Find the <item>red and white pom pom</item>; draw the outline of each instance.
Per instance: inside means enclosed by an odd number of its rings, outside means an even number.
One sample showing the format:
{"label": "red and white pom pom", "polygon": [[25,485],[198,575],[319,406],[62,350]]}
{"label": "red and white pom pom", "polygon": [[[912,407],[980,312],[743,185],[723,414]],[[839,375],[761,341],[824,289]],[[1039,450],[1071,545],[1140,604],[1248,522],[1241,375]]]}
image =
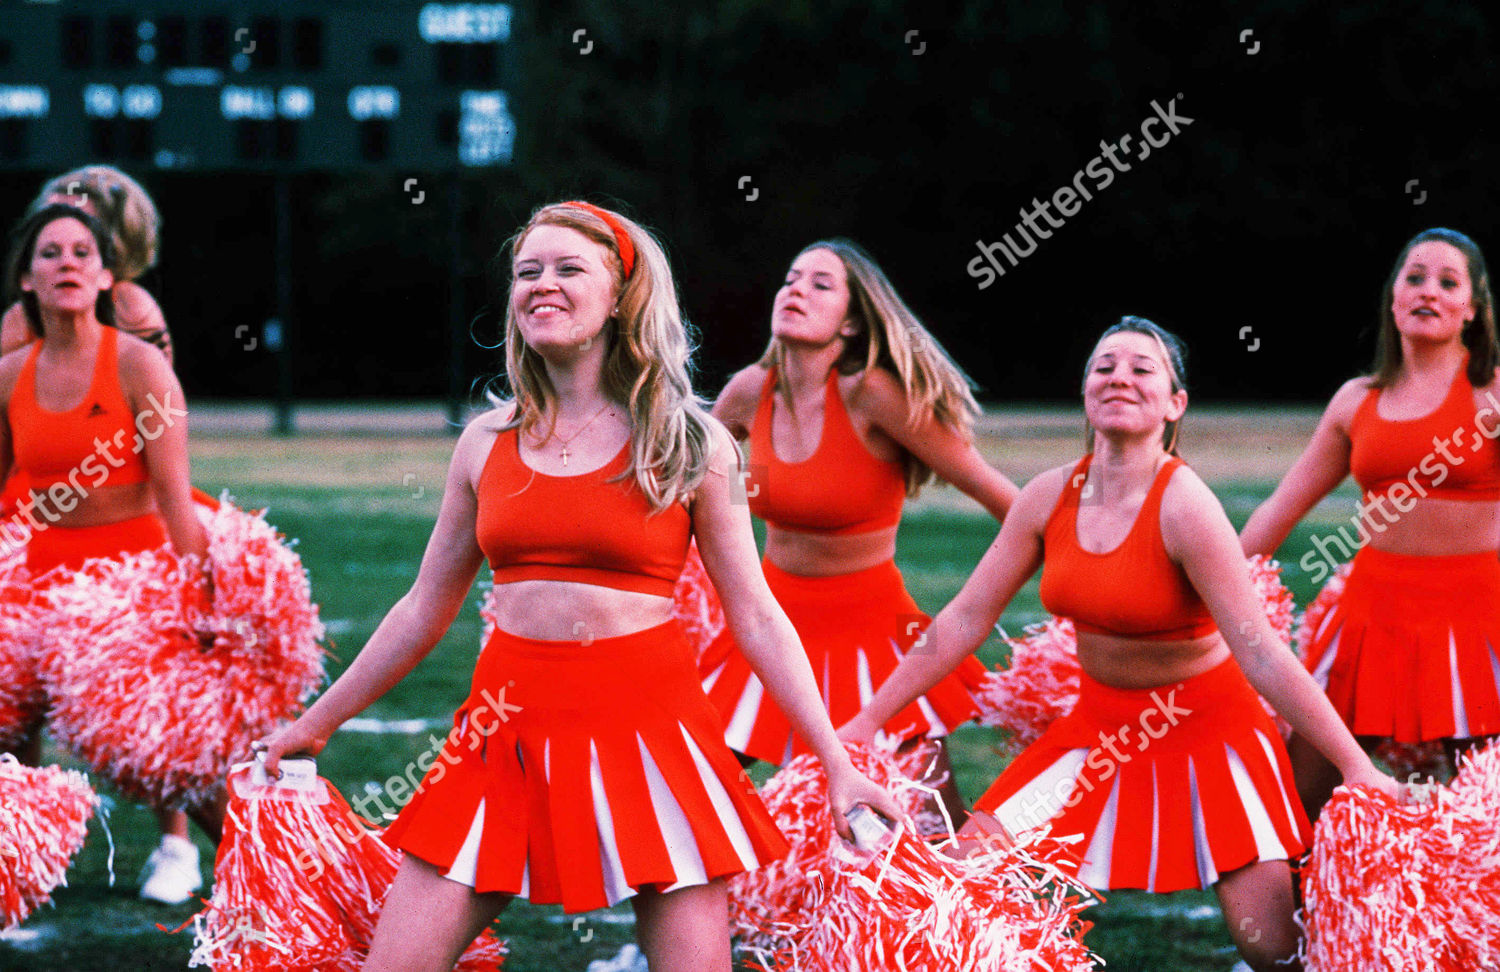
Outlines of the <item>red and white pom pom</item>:
{"label": "red and white pom pom", "polygon": [[[1031,833],[1018,842],[989,846],[961,861],[944,856],[912,831],[910,820],[904,821],[887,848],[872,854],[851,849],[836,833],[829,809],[826,777],[811,755],[790,761],[767,785],[762,795],[792,846],[792,856],[731,881],[731,920],[754,967],[781,972],[844,972],[851,969],[901,969],[910,972],[1057,970],[1071,972],[1094,969],[1095,958],[1077,938],[1085,929],[1078,913],[1093,902],[1090,892],[1057,865],[1065,854],[1063,843]],[[858,769],[900,796],[922,798],[908,787],[889,756],[856,747],[850,753]]]}
{"label": "red and white pom pom", "polygon": [[[305,792],[252,782],[249,765],[237,766],[231,779],[231,798],[216,862],[213,898],[194,918],[195,944],[189,966],[209,966],[217,972],[292,972],[298,970],[357,972],[366,956],[380,910],[399,865],[400,853],[388,847],[327,781],[315,776]],[[462,972],[497,970],[506,955],[506,946],[487,930],[466,950],[456,969]]]}
{"label": "red and white pom pom", "polygon": [[46,708],[46,696],[40,676],[40,646],[44,615],[32,597],[30,578],[23,562],[24,554],[0,559],[0,750],[10,750],[19,745],[41,718]]}
{"label": "red and white pom pom", "polygon": [[1451,786],[1436,784],[1425,787],[1426,802],[1403,805],[1370,790],[1340,787],[1323,810],[1316,827],[1312,855],[1303,875],[1307,933],[1303,961],[1308,972],[1407,972],[1464,972],[1500,968],[1500,749],[1492,745],[1467,762]]}
{"label": "red and white pom pom", "polygon": [[195,559],[177,557],[169,547],[107,559],[95,559],[38,593],[54,615],[43,648],[43,679],[53,705],[49,719],[54,735],[127,795],[159,805],[192,806],[212,797],[232,762],[249,751],[251,743],[296,713],[323,679],[322,627],[300,559],[270,524],[225,502],[216,511],[199,513],[206,517],[214,588],[212,612],[203,614],[200,575]]}
{"label": "red and white pom pom", "polygon": [[1305,658],[1308,647],[1330,612],[1342,596],[1352,564],[1346,563],[1338,566],[1299,619],[1293,639],[1293,647],[1299,657]]}
{"label": "red and white pom pom", "polygon": [[1251,581],[1266,613],[1268,621],[1280,640],[1285,643],[1290,643],[1294,621],[1295,605],[1293,594],[1281,581],[1281,565],[1275,560],[1260,553],[1248,558]]}
{"label": "red and white pom pom", "polygon": [[1079,698],[1081,669],[1077,658],[1076,637],[1073,622],[1065,618],[1052,618],[1045,622],[1026,627],[1021,637],[1008,639],[1011,655],[1008,667],[988,672],[974,695],[981,711],[980,724],[1007,731],[1002,746],[1016,754],[1036,740],[1054,720],[1071,711]]}
{"label": "red and white pom pom", "polygon": [[93,813],[98,800],[84,775],[52,766],[36,768],[21,765],[10,755],[0,757],[0,931],[18,925],[38,906],[48,902],[53,889],[66,884],[65,875],[71,860],[84,843],[87,822]]}
{"label": "red and white pom pom", "polygon": [[697,655],[701,655],[705,648],[721,634],[726,624],[721,603],[704,567],[695,542],[690,543],[687,559],[674,589],[673,600],[673,616],[682,626],[685,636]]}

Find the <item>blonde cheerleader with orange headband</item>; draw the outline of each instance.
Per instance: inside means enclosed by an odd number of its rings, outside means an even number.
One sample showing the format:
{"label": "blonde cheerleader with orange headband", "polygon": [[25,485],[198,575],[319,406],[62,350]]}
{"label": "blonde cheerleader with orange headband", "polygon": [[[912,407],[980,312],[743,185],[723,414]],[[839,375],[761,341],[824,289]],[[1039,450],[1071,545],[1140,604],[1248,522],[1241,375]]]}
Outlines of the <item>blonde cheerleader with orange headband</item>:
{"label": "blonde cheerleader with orange headband", "polygon": [[428,653],[459,611],[483,560],[495,570],[495,629],[479,657],[471,689],[441,755],[385,837],[405,852],[372,942],[366,972],[448,970],[475,935],[515,896],[577,912],[633,901],[638,938],[654,972],[729,972],[726,878],[783,855],[786,844],[722,739],[723,726],[699,685],[693,652],[672,616],[672,591],[694,537],[737,641],[828,771],[836,824],[847,836],[843,814],[862,802],[894,819],[898,812],[883,790],[857,773],[834,733],[792,626],[774,600],[758,567],[748,510],[733,500],[739,465],[731,436],[696,403],[688,379],[688,346],[671,273],[659,243],[636,222],[586,203],[568,202],[540,208],[513,241],[513,278],[506,315],[506,365],[515,398],[469,424],[457,445],[436,526],[412,590],[396,604],[343,676],[297,722],[259,745],[273,774],[283,754],[320,751],[337,727],[391,688]]}
{"label": "blonde cheerleader with orange headband", "polygon": [[1295,798],[1288,759],[1257,692],[1339,769],[1345,781],[1396,793],[1396,782],[1375,770],[1318,687],[1270,627],[1231,525],[1214,495],[1175,452],[1177,429],[1187,405],[1181,345],[1175,337],[1142,318],[1128,317],[1106,330],[1090,356],[1082,393],[1093,447],[1079,462],[1041,473],[1022,490],[999,535],[957,597],[938,614],[927,634],[929,653],[909,655],[840,736],[858,742],[965,659],[982,641],[1016,592],[1040,567],[1042,601],[1049,612],[1075,621],[1082,676],[1079,703],[1018,756],[975,805],[964,836],[983,837],[1001,827],[1013,834],[1050,824],[1053,836],[1081,835],[1079,878],[1096,889],[1137,888],[1159,892],[1214,887],[1238,951],[1257,972],[1286,967],[1298,948],[1290,861],[1305,852],[1311,834]]}

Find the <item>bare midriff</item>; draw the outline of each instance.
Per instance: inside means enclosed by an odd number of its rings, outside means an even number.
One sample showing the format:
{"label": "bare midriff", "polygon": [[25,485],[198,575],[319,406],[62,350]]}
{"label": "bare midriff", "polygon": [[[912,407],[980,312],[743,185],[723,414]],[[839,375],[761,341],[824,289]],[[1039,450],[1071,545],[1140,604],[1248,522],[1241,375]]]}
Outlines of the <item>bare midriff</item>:
{"label": "bare midriff", "polygon": [[853,573],[894,559],[897,526],[857,534],[841,535],[798,532],[766,524],[766,557],[777,567],[791,574],[806,576],[829,576]]}

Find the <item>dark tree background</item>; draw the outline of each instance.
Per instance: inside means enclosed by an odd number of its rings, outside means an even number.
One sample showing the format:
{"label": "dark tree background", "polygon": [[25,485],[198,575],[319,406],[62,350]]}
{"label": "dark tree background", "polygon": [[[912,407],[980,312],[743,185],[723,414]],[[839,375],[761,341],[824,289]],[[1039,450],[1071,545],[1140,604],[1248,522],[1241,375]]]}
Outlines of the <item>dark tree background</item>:
{"label": "dark tree background", "polygon": [[[872,250],[907,299],[994,402],[1074,398],[1085,353],[1099,331],[1122,313],[1145,314],[1188,339],[1192,387],[1202,399],[1317,401],[1370,362],[1376,296],[1403,241],[1422,227],[1448,224],[1497,246],[1495,13],[1479,6],[1402,0],[1357,8],[1267,0],[1220,9],[1205,5],[823,2],[567,0],[519,4],[508,73],[519,133],[512,167],[465,172],[461,303],[477,342],[496,342],[494,254],[537,204],[577,195],[619,205],[658,231],[672,256],[687,313],[702,334],[701,385],[708,395],[765,345],[769,304],[786,266],[803,244],[826,235],[848,235]],[[446,382],[450,250],[436,173],[299,175],[294,186],[299,396],[442,395]],[[139,172],[165,217],[162,266],[144,281],[159,295],[177,339],[185,384],[194,397],[268,397],[274,389],[274,364],[263,350],[245,352],[243,335],[273,313],[271,182],[267,176]],[[1053,194],[1111,142],[1130,133],[1130,168],[986,290],[966,270],[977,244],[1013,231],[1022,207]],[[1134,159],[1141,123],[1172,98],[1192,123],[1143,161]],[[47,173],[7,174],[0,186],[0,212],[18,213]],[[473,343],[464,354],[469,377],[493,375],[498,354]],[[415,206],[402,186],[409,175],[431,182],[428,202]],[[594,43],[587,55],[572,40],[578,28]]]}

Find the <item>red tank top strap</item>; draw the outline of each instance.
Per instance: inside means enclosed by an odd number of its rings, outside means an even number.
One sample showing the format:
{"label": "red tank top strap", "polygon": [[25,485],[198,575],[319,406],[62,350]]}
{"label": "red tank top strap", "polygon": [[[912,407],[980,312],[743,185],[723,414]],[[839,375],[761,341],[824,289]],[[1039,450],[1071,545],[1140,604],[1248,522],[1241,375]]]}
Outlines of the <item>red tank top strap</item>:
{"label": "red tank top strap", "polygon": [[39,407],[35,393],[36,379],[35,374],[37,357],[40,351],[42,343],[39,339],[31,342],[31,346],[21,368],[13,394],[13,404],[10,410],[15,411],[16,406],[35,408]]}
{"label": "red tank top strap", "polygon": [[1371,421],[1381,421],[1378,414],[1378,400],[1380,389],[1375,387],[1369,387],[1351,419],[1349,428],[1351,439]]}
{"label": "red tank top strap", "polygon": [[[1381,501],[1389,491],[1401,490],[1405,495],[1390,497],[1397,503],[1412,496],[1464,501],[1493,502],[1500,500],[1500,444],[1494,441],[1474,404],[1466,354],[1461,362],[1440,405],[1425,415],[1408,419],[1384,419],[1378,414],[1379,388],[1370,388],[1350,422],[1350,471],[1371,503]],[[1449,445],[1458,447],[1459,456],[1449,455]]]}
{"label": "red tank top strap", "polygon": [[481,472],[477,494],[476,541],[491,565],[496,585],[524,580],[560,580],[670,597],[686,557],[691,531],[691,519],[680,502],[657,514],[632,477],[616,478],[630,467],[630,441],[604,466],[577,475],[554,476],[531,468],[521,458],[518,426],[499,431]]}
{"label": "red tank top strap", "polygon": [[750,435],[752,488],[748,499],[751,512],[779,528],[825,535],[850,535],[894,527],[899,523],[905,496],[905,477],[902,463],[876,458],[860,438],[843,403],[836,371],[831,369],[825,381],[822,429],[813,454],[798,462],[784,462],[776,453],[773,436],[776,371],[768,368]]}
{"label": "red tank top strap", "polygon": [[[148,481],[142,438],[120,382],[118,360],[119,331],[105,325],[102,330],[89,385],[78,404],[61,412],[43,409],[36,398],[37,361],[44,342],[32,347],[18,375],[9,408],[16,466],[29,474],[34,488],[43,489],[64,481],[79,492],[105,485],[128,485]],[[82,484],[85,477],[90,481],[86,488]]]}
{"label": "red tank top strap", "polygon": [[834,454],[842,457],[858,455],[870,462],[891,465],[890,460],[883,460],[873,455],[857,431],[844,403],[839,387],[837,370],[830,370],[825,389],[824,423],[819,449],[829,448],[835,450]]}
{"label": "red tank top strap", "polygon": [[1170,456],[1160,468],[1144,500],[1136,522],[1140,524],[1144,522],[1147,526],[1145,533],[1154,538],[1154,544],[1165,554],[1164,542],[1161,537],[1160,522],[1160,513],[1164,494],[1176,469],[1186,463],[1179,456]]}
{"label": "red tank top strap", "polygon": [[1085,456],[1074,468],[1044,531],[1044,559],[1040,593],[1044,606],[1056,616],[1072,618],[1078,631],[1171,640],[1201,637],[1216,630],[1211,617],[1180,566],[1170,559],[1161,536],[1160,521],[1162,498],[1175,470],[1186,463],[1173,455],[1158,470],[1125,538],[1108,552],[1096,553],[1083,549],[1077,538],[1077,516],[1091,456]]}

